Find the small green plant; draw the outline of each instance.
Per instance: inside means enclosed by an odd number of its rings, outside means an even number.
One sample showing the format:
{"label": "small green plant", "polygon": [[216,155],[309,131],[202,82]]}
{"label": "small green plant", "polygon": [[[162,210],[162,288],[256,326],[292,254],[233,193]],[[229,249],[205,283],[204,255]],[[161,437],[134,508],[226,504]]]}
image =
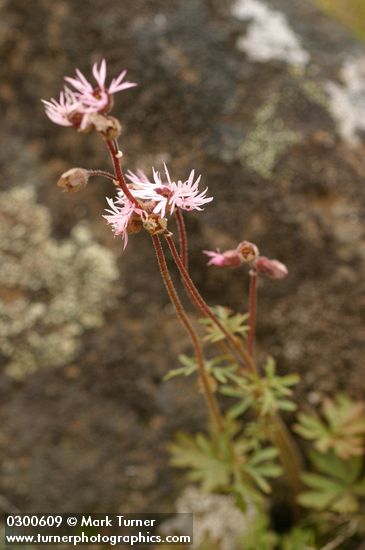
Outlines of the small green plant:
{"label": "small green plant", "polygon": [[192,436],[182,433],[177,436],[176,442],[170,445],[173,465],[180,468],[189,468],[189,479],[200,483],[203,490],[216,490],[228,493],[233,493],[244,497],[249,495],[256,500],[260,500],[260,494],[257,489],[265,493],[271,493],[271,488],[268,478],[275,478],[282,474],[282,469],[276,462],[278,454],[277,449],[271,446],[262,447],[257,440],[248,438],[243,434],[238,433],[238,426],[230,421],[223,432],[212,432],[209,437],[203,434]]}
{"label": "small green plant", "polygon": [[334,400],[327,398],[324,400],[322,408],[322,419],[316,414],[306,414],[302,413],[298,415],[298,422],[294,427],[295,431],[304,438],[313,441],[314,446],[319,452],[324,453],[331,450],[342,459],[347,459],[353,456],[362,456],[364,452],[365,418],[365,404],[361,402],[354,403],[351,399],[343,395],[337,395]]}
{"label": "small green plant", "polygon": [[233,406],[228,413],[230,417],[234,418],[246,412],[249,408],[253,408],[259,416],[266,416],[270,414],[274,414],[280,410],[289,411],[294,411],[297,407],[295,403],[291,400],[292,392],[291,387],[298,383],[299,379],[298,375],[294,374],[282,376],[277,375],[275,361],[270,357],[264,367],[264,373],[260,376],[255,372],[253,373],[249,372],[243,376],[239,376],[233,373],[229,376],[235,385],[224,385],[221,390],[223,394],[238,399],[239,403]]}
{"label": "small green plant", "polygon": [[[228,308],[220,306],[216,306],[211,308],[211,309],[224,327],[233,336],[245,336],[249,330],[249,326],[245,323],[249,319],[249,314],[234,313],[233,311]],[[202,340],[213,343],[225,340],[225,335],[219,327],[209,318],[203,318],[199,320],[201,324],[205,325],[206,331],[206,335]]]}
{"label": "small green plant", "polygon": [[[236,365],[228,355],[220,355],[205,361],[205,368],[210,377],[211,381],[215,380],[214,384],[226,384],[231,378],[233,374],[238,368],[237,363]],[[187,377],[195,373],[198,373],[199,367],[195,357],[189,357],[183,354],[178,357],[182,366],[182,367],[170,370],[164,377],[165,381],[169,380],[178,376],[183,376]]]}
{"label": "small green plant", "polygon": [[359,512],[361,503],[360,502],[361,497],[365,497],[365,475],[363,474],[364,466],[363,458],[357,457],[352,457],[346,461],[338,457],[332,452],[323,454],[313,451],[310,455],[310,460],[316,472],[306,472],[302,474],[302,479],[308,490],[301,493],[298,498],[298,502],[303,506],[318,510],[327,510],[340,513],[345,513]]}

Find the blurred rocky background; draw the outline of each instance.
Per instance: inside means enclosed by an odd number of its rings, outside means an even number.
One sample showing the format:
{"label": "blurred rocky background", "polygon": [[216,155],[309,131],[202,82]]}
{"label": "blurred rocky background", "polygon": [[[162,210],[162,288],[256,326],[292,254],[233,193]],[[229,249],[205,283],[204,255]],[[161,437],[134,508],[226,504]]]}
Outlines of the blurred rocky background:
{"label": "blurred rocky background", "polygon": [[114,114],[122,120],[123,165],[132,169],[158,167],[166,160],[175,177],[184,178],[194,166],[215,198],[203,213],[190,215],[187,222],[191,236],[191,266],[194,279],[211,304],[221,303],[233,308],[247,307],[247,280],[245,272],[207,268],[201,249],[230,248],[244,238],[256,242],[263,254],[286,262],[291,275],[285,282],[264,282],[259,291],[258,347],[261,359],[267,352],[276,357],[280,372],[299,371],[303,380],[297,391],[302,406],[316,405],[324,393],[341,389],[358,398],[364,393],[365,160],[365,49],[359,38],[365,34],[361,21],[362,2],[317,0],[320,7],[306,0],[57,0],[0,0],[1,191],[0,196],[0,361],[2,366],[0,420],[0,506],[6,511],[16,508],[26,511],[169,511],[184,483],[180,473],[170,472],[165,444],[179,428],[196,429],[205,418],[204,403],[185,380],[160,383],[165,372],[177,364],[177,354],[190,351],[189,343],[173,314],[159,277],[154,256],[147,234],[133,235],[124,255],[101,216],[113,186],[96,178],[82,194],[64,195],[54,185],[61,173],[74,166],[109,169],[105,148],[95,135],[82,136],[73,130],[54,126],[45,116],[39,99],[57,96],[64,76],[73,74],[75,66],[88,73],[92,63],[106,57],[111,77],[127,67],[129,80],[138,81],[138,88],[117,95]]}

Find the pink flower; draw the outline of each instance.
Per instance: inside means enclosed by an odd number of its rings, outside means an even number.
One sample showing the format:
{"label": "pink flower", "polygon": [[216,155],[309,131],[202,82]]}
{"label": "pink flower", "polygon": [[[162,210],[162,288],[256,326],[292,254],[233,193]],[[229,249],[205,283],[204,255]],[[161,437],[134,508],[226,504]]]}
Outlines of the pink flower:
{"label": "pink flower", "polygon": [[253,265],[257,272],[257,273],[266,275],[268,277],[274,279],[285,279],[288,275],[288,269],[284,264],[277,260],[272,260],[268,258],[263,256],[259,256],[255,261]]}
{"label": "pink flower", "polygon": [[120,198],[120,197],[114,200],[110,198],[106,199],[111,209],[106,209],[107,214],[103,216],[112,227],[114,234],[122,236],[124,250],[126,248],[128,241],[128,230],[132,223],[135,216],[142,218],[146,215],[143,210],[139,208],[133,203],[126,198]]}
{"label": "pink flower", "polygon": [[128,170],[126,174],[127,178],[131,181],[132,184],[135,184],[138,190],[138,186],[145,184],[150,184],[149,180],[145,173],[142,170],[138,169],[136,174],[130,170]]}
{"label": "pink flower", "polygon": [[221,253],[218,249],[217,252],[211,251],[204,251],[202,252],[211,258],[207,265],[213,265],[221,267],[239,267],[242,263],[247,263],[251,264],[258,256],[259,252],[257,246],[252,243],[248,241],[243,241],[234,249],[228,250],[223,253]]}
{"label": "pink flower", "polygon": [[72,126],[77,125],[76,119],[81,106],[75,94],[65,86],[64,91],[60,92],[59,102],[52,98],[50,101],[42,100],[42,101],[45,106],[45,112],[49,119],[55,123],[64,126]]}
{"label": "pink flower", "polygon": [[196,210],[201,211],[203,205],[212,201],[213,197],[206,197],[207,188],[203,191],[199,190],[200,175],[194,182],[195,172],[193,169],[186,181],[172,181],[166,165],[164,165],[165,173],[165,181],[163,181],[160,173],[153,168],[153,179],[152,183],[142,171],[138,171],[137,174],[130,172],[127,173],[127,177],[134,187],[133,192],[134,196],[141,199],[156,202],[153,212],[161,216],[165,218],[167,210],[172,215],[176,207],[188,211]]}
{"label": "pink flower", "polygon": [[211,251],[203,251],[203,253],[207,255],[210,259],[207,265],[214,265],[220,267],[239,267],[243,261],[242,257],[237,250],[228,250],[222,254],[217,248],[217,252]]}
{"label": "pink flower", "polygon": [[74,92],[81,105],[81,112],[85,113],[109,111],[112,103],[112,96],[116,93],[137,85],[134,83],[123,81],[127,71],[122,71],[119,76],[113,79],[108,88],[105,84],[106,76],[106,62],[104,58],[99,65],[96,62],[93,66],[92,70],[97,86],[90,83],[79,69],[76,69],[76,77],[65,77],[66,81],[73,86],[76,91]]}

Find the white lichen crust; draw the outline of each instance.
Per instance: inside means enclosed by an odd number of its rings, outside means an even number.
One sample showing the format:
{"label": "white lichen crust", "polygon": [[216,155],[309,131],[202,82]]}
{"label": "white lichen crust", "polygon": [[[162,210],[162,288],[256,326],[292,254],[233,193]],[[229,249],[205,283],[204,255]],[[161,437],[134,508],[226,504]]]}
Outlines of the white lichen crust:
{"label": "white lichen crust", "polygon": [[237,41],[237,48],[247,54],[248,58],[255,62],[267,62],[273,60],[281,61],[291,65],[304,66],[308,64],[310,60],[310,55],[301,45],[300,39],[291,27],[285,14],[273,9],[268,5],[260,0],[238,0],[233,4],[232,11],[232,15],[242,21],[249,21],[246,33],[239,37]]}
{"label": "white lichen crust", "polygon": [[252,503],[247,502],[247,507],[245,513],[236,506],[234,498],[230,495],[219,495],[206,493],[192,486],[185,489],[176,502],[176,509],[178,513],[193,513],[193,532],[194,548],[197,548],[208,541],[215,547],[219,545],[220,550],[232,550],[237,548],[236,543],[249,529],[256,516],[256,511]]}
{"label": "white lichen crust", "polygon": [[103,322],[103,312],[110,303],[112,285],[118,276],[116,262],[111,252],[94,241],[87,225],[80,223],[74,227],[68,239],[58,241],[51,237],[50,213],[46,207],[37,203],[34,189],[28,186],[15,188],[0,195],[0,355],[5,361],[5,372],[13,378],[20,379],[39,369],[65,365],[76,357],[80,343],[80,337],[85,330],[100,326]]}
{"label": "white lichen crust", "polygon": [[337,123],[338,129],[342,138],[351,145],[359,145],[361,141],[359,135],[363,134],[365,130],[365,56],[353,57],[347,59],[342,67],[340,75],[343,83],[331,81],[327,82],[326,89],[329,95],[330,109]]}

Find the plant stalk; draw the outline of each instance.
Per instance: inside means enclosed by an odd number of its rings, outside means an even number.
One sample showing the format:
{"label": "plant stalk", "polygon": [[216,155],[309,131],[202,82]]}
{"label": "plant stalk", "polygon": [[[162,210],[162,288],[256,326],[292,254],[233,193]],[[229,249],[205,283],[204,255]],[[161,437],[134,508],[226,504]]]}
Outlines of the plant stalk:
{"label": "plant stalk", "polygon": [[96,176],[104,177],[109,179],[113,181],[114,182],[116,182],[116,178],[115,174],[113,174],[107,171],[99,170],[88,170],[88,174],[93,177]]}
{"label": "plant stalk", "polygon": [[295,497],[301,491],[302,485],[300,478],[300,474],[303,466],[301,454],[294,440],[280,416],[277,413],[268,417],[268,433],[272,443],[276,446],[279,451],[279,457],[289,483]]}
{"label": "plant stalk", "polygon": [[118,149],[117,145],[114,141],[107,140],[106,143],[110,153],[116,175],[116,179],[120,188],[128,199],[139,208],[141,208],[140,204],[130,191],[124,177],[120,164],[119,158],[117,157]]}
{"label": "plant stalk", "polygon": [[178,207],[175,211],[175,216],[176,218],[179,237],[180,247],[180,256],[183,264],[187,272],[189,268],[188,263],[188,240],[185,223],[183,214]]}
{"label": "plant stalk", "polygon": [[255,335],[256,314],[257,302],[257,272],[254,270],[250,270],[249,274],[250,278],[249,293],[249,327],[248,342],[247,346],[249,355],[253,358],[254,353]]}
{"label": "plant stalk", "polygon": [[205,366],[204,357],[198,336],[186,313],[184,308],[179,298],[168,270],[164,253],[159,237],[156,235],[151,235],[156,254],[162,278],[171,301],[174,306],[178,317],[182,324],[185,328],[189,335],[193,345],[198,366],[198,371],[207,405],[213,421],[216,427],[220,431],[224,430],[222,418],[215,398],[210,386]]}
{"label": "plant stalk", "polygon": [[202,297],[184,266],[171,236],[165,233],[165,237],[172,255],[183,281],[185,289],[194,306],[206,317],[209,317],[225,336],[227,340],[234,349],[236,353],[251,371],[255,372],[256,368],[252,359],[248,353],[240,344],[227,330],[211,310]]}

